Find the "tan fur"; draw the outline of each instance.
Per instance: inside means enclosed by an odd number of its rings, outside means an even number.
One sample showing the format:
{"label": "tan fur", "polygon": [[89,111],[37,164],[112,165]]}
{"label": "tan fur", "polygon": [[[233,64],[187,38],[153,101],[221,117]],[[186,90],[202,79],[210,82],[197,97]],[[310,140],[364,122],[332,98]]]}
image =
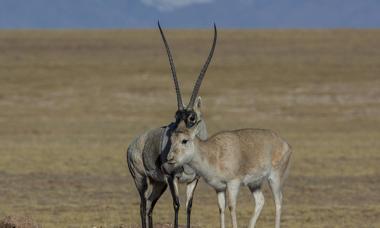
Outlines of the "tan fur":
{"label": "tan fur", "polygon": [[268,130],[248,129],[239,130],[224,132],[218,134],[205,141],[202,141],[198,139],[195,140],[195,145],[199,147],[199,155],[220,173],[226,174],[231,179],[238,177],[241,178],[248,174],[258,173],[263,170],[273,167],[275,168],[280,165],[282,159],[288,151],[283,150],[287,147],[287,143]]}
{"label": "tan fur", "polygon": [[[224,192],[228,189],[230,201],[236,202],[237,193],[240,185],[247,185],[259,200],[264,198],[259,191],[263,181],[268,180],[276,201],[276,228],[280,227],[280,217],[282,197],[281,187],[287,172],[291,154],[291,149],[288,143],[271,130],[257,129],[244,129],[220,132],[211,137],[206,140],[202,140],[194,135],[194,129],[187,129],[182,124],[172,136],[172,146],[169,155],[176,163],[172,163],[174,167],[185,164],[188,164],[213,187],[218,192]],[[230,204],[233,221],[233,227],[237,226],[236,216],[234,206]],[[254,227],[261,209],[252,217],[250,227]],[[219,194],[218,199],[223,203],[223,194]],[[221,215],[223,224],[220,225],[224,228],[224,216]],[[186,144],[183,140],[189,140]]]}

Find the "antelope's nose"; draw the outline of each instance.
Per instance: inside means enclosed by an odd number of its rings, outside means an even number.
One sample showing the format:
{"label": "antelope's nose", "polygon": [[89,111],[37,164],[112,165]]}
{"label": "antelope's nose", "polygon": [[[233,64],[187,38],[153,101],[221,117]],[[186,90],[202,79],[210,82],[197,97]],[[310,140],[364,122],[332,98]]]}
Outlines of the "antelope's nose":
{"label": "antelope's nose", "polygon": [[176,164],[175,158],[173,153],[169,153],[166,160],[166,163],[172,165]]}
{"label": "antelope's nose", "polygon": [[174,158],[173,153],[170,152],[167,156],[167,161],[173,160]]}

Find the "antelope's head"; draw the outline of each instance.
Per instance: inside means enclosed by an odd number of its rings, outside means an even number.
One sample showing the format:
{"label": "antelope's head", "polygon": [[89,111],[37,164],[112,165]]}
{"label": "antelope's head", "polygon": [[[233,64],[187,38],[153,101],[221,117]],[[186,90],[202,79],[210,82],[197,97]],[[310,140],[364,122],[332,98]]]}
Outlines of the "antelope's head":
{"label": "antelope's head", "polygon": [[171,136],[170,140],[171,142],[171,146],[168,153],[167,157],[167,161],[165,164],[165,169],[169,171],[173,171],[187,163],[191,162],[195,154],[196,147],[195,143],[195,139],[197,136],[198,129],[200,125],[197,123],[191,128],[187,128],[186,124],[182,121],[178,126]]}
{"label": "antelope's head", "polygon": [[[214,36],[212,46],[209,54],[207,58],[195,83],[191,97],[189,102],[187,106],[184,106],[181,95],[179,83],[177,78],[176,71],[170,49],[162,29],[158,21],[158,25],[162,39],[164,43],[168,57],[170,65],[176,93],[177,99],[177,110],[175,114],[175,122],[173,131],[180,127],[184,127],[186,129],[194,129],[195,135],[197,135],[202,139],[207,139],[207,131],[203,120],[202,119],[201,108],[202,104],[201,99],[198,95],[202,82],[212,58],[215,49],[217,38],[217,31],[215,23],[214,26]],[[167,150],[169,150],[171,143],[169,139]],[[163,158],[163,162],[166,163],[167,162],[167,158]],[[170,140],[172,134],[168,135]],[[163,167],[165,171],[165,163]],[[167,151],[165,154],[167,155]]]}

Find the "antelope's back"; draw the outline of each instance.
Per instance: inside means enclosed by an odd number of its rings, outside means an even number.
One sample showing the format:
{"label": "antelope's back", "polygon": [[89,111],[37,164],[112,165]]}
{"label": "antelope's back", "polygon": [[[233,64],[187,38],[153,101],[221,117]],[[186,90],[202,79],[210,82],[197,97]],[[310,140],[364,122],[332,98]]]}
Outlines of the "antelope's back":
{"label": "antelope's back", "polygon": [[235,174],[239,173],[243,175],[250,173],[264,173],[269,170],[274,166],[278,166],[283,159],[287,148],[289,148],[287,143],[273,131],[265,129],[239,129],[236,130],[221,132],[211,137],[208,141],[215,141],[212,143],[215,159],[213,160],[225,161],[220,164],[227,167]]}
{"label": "antelope's back", "polygon": [[279,166],[283,160],[288,158],[290,152],[290,145],[282,138],[278,134],[271,130],[265,129],[243,129],[234,131],[239,135],[240,145],[243,155],[245,153],[248,160],[252,160],[261,164],[265,164],[270,161],[272,167]]}

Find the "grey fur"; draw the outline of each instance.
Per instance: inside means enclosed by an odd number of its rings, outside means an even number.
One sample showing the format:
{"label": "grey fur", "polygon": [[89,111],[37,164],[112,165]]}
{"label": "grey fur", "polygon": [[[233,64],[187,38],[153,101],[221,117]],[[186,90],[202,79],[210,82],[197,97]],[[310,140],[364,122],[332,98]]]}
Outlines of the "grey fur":
{"label": "grey fur", "polygon": [[[142,226],[144,228],[153,226],[152,213],[154,207],[157,201],[169,185],[173,201],[173,206],[175,211],[174,228],[178,228],[178,216],[179,202],[177,182],[187,183],[187,200],[186,204],[187,210],[187,227],[190,227],[190,218],[193,194],[199,179],[193,169],[186,165],[179,167],[175,170],[169,173],[164,173],[165,167],[160,166],[166,161],[171,144],[170,138],[172,133],[176,128],[181,120],[188,123],[188,128],[191,128],[196,122],[198,127],[194,132],[201,139],[207,139],[207,129],[202,117],[200,109],[201,107],[201,101],[200,96],[195,100],[208,65],[210,62],[215,48],[216,40],[216,28],[214,24],[215,35],[213,46],[205,65],[202,70],[196,82],[190,103],[192,106],[183,107],[179,86],[173,61],[166,39],[159,23],[158,25],[168,56],[176,91],[178,109],[176,113],[176,122],[171,124],[166,127],[153,129],[146,132],[139,136],[132,142],[128,148],[126,157],[129,169],[139,193],[141,201],[140,206],[140,211]],[[148,188],[151,189],[148,195]]]}
{"label": "grey fur", "polygon": [[[126,156],[129,169],[139,193],[141,201],[140,208],[140,213],[142,221],[142,227],[152,227],[152,212],[155,204],[162,194],[166,189],[168,185],[172,185],[171,192],[174,200],[173,204],[176,214],[178,213],[179,204],[178,197],[178,191],[175,183],[170,183],[178,180],[181,183],[185,183],[189,186],[197,183],[199,178],[189,166],[185,165],[182,172],[177,172],[174,179],[170,179],[162,170],[160,166],[161,146],[162,138],[164,138],[165,128],[156,128],[146,132],[134,139],[128,148]],[[190,217],[193,193],[195,188],[190,191],[192,196],[187,198],[186,203],[188,218],[187,224],[190,228]],[[199,123],[203,126],[199,127],[198,136],[203,139],[207,139],[207,129],[203,120]],[[147,191],[150,186],[150,192]]]}

